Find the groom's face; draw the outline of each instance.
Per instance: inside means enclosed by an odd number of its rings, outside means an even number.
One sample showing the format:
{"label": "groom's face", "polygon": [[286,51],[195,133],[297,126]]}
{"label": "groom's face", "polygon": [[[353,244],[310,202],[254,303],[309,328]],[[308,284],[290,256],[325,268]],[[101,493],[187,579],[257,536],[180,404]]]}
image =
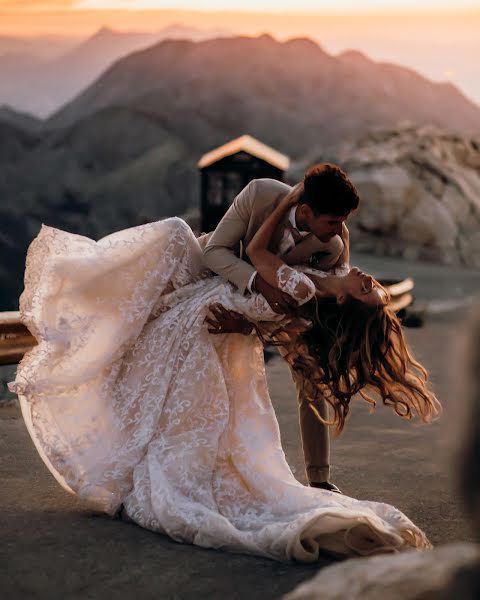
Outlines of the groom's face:
{"label": "groom's face", "polygon": [[341,216],[326,214],[315,215],[308,205],[300,205],[299,208],[301,212],[304,229],[314,234],[321,242],[327,242],[337,235],[341,236],[343,223],[347,220],[349,213]]}

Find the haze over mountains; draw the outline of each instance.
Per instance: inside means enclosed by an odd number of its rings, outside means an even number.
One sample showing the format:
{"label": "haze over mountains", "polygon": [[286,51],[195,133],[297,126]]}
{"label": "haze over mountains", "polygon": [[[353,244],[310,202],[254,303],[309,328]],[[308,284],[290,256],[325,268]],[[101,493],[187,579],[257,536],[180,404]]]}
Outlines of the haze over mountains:
{"label": "haze over mountains", "polygon": [[210,38],[228,35],[224,30],[214,29],[203,30],[185,26],[172,24],[158,32],[120,32],[104,27],[85,40],[53,37],[31,39],[17,39],[0,35],[0,105],[5,104],[21,112],[28,112],[35,116],[45,118],[89,85],[112,63],[136,50],[147,47],[166,38],[172,39],[183,38],[197,41]]}
{"label": "haze over mountains", "polygon": [[16,308],[21,289],[26,247],[44,223],[98,239],[114,230],[175,214],[181,214],[198,203],[198,176],[196,164],[201,154],[232,138],[247,133],[291,156],[294,165],[334,156],[338,145],[374,129],[396,127],[401,120],[420,125],[429,123],[462,135],[472,135],[480,131],[480,109],[451,85],[430,82],[409,69],[389,64],[376,63],[358,52],[347,52],[335,58],[309,39],[297,39],[282,43],[266,35],[256,38],[243,37],[208,40],[196,43],[186,40],[167,40],[133,53],[116,62],[89,87],[43,123],[7,109],[0,110],[0,219],[3,225],[0,240],[0,281],[2,309]]}
{"label": "haze over mountains", "polygon": [[83,38],[78,36],[41,35],[30,37],[18,37],[7,35],[0,35],[0,57],[7,55],[23,55],[32,59],[48,60],[57,58],[71,50],[82,42]]}

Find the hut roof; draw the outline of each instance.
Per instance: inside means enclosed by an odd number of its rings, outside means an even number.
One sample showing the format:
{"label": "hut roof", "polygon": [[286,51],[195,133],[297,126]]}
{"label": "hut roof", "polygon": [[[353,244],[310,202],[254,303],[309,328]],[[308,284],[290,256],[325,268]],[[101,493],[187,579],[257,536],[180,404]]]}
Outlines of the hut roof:
{"label": "hut roof", "polygon": [[289,158],[285,155],[264,144],[256,139],[248,135],[243,135],[203,155],[197,165],[201,169],[206,167],[226,157],[237,153],[243,151],[263,160],[283,171],[288,170],[290,162]]}

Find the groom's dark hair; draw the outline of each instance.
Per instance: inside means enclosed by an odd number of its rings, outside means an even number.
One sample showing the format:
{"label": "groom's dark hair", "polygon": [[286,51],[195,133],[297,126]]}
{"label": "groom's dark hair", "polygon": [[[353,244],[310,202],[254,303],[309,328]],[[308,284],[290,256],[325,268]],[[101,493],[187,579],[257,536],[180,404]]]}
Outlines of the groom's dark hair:
{"label": "groom's dark hair", "polygon": [[359,196],[355,187],[341,168],[336,165],[328,163],[320,163],[310,168],[305,174],[303,182],[304,186],[304,191],[298,203],[303,203],[308,205],[316,216],[323,214],[329,214],[337,216],[342,216],[347,214],[358,207],[359,201]]}

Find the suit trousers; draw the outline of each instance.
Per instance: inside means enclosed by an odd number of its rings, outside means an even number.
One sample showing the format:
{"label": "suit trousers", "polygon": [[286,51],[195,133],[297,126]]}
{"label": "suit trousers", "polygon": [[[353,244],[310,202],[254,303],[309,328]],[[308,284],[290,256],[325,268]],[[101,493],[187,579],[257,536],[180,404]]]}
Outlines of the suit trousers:
{"label": "suit trousers", "polygon": [[[303,385],[302,375],[298,372],[290,368],[292,378],[296,386],[302,447],[304,456],[306,475],[309,483],[318,483],[328,481],[330,476],[330,443],[329,426],[320,421],[310,406],[310,402],[306,397],[302,389]],[[323,418],[328,420],[328,402],[321,398],[316,401],[315,406]],[[282,355],[282,347],[277,347]]]}

